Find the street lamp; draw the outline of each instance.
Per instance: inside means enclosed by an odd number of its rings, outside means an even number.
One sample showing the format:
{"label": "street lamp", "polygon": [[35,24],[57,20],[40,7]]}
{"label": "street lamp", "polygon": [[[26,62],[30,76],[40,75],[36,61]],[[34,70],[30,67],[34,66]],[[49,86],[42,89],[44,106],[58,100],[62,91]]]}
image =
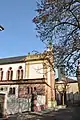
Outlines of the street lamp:
{"label": "street lamp", "polygon": [[3,31],[4,29],[4,27],[0,25],[0,31]]}

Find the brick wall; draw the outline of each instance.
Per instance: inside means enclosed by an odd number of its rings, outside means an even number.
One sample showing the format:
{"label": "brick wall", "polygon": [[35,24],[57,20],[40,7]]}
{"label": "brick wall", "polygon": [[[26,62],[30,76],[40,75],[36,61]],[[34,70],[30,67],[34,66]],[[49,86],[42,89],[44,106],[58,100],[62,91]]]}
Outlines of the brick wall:
{"label": "brick wall", "polygon": [[28,85],[25,84],[23,85],[19,85],[19,91],[18,89],[19,98],[26,98],[30,96],[31,96],[32,92],[36,91],[38,95],[44,95],[45,93],[45,85],[43,84],[26,84]]}

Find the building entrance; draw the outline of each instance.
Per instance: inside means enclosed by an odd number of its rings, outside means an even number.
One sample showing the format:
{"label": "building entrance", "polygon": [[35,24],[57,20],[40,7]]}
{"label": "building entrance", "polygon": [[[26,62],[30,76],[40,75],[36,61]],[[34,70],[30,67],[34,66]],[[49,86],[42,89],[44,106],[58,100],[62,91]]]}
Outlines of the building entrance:
{"label": "building entrance", "polygon": [[0,94],[0,118],[3,117],[4,107],[5,94]]}

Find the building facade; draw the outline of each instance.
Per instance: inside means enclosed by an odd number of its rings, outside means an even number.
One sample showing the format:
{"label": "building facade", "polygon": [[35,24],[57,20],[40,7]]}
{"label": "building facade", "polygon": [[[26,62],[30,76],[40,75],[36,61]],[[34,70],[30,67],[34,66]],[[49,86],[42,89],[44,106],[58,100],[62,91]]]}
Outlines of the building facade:
{"label": "building facade", "polygon": [[78,86],[78,81],[73,79],[68,78],[67,77],[65,81],[65,77],[63,80],[56,81],[55,86],[57,86],[56,89],[56,100],[58,104],[63,104],[63,103],[67,105],[72,104],[78,103],[80,100],[80,96]]}
{"label": "building facade", "polygon": [[37,54],[24,56],[15,57],[0,59],[0,113],[3,112],[1,113],[13,114],[18,112],[29,111],[31,110],[32,96],[33,94],[37,94],[36,95],[35,111],[37,111],[37,106],[41,107],[39,108],[41,109],[45,109],[45,107],[51,107],[51,101],[55,100],[55,91],[54,87],[55,81],[53,68],[52,63],[53,59],[51,53],[51,51],[45,51],[45,52],[41,54]]}
{"label": "building facade", "polygon": [[78,62],[77,71],[76,75],[77,74],[78,85],[79,91],[80,94],[80,59]]}

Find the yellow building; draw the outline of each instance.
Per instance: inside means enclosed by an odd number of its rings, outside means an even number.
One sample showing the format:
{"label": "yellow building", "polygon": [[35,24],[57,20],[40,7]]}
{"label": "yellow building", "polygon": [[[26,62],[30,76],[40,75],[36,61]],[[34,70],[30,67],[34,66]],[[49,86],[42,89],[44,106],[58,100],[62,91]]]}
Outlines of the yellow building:
{"label": "yellow building", "polygon": [[56,99],[58,104],[65,104],[63,105],[68,104],[66,105],[77,103],[79,100],[80,102],[80,96],[78,86],[78,82],[79,81],[68,78],[64,78],[64,79],[57,81],[56,82],[56,86],[55,84],[56,88]]}

